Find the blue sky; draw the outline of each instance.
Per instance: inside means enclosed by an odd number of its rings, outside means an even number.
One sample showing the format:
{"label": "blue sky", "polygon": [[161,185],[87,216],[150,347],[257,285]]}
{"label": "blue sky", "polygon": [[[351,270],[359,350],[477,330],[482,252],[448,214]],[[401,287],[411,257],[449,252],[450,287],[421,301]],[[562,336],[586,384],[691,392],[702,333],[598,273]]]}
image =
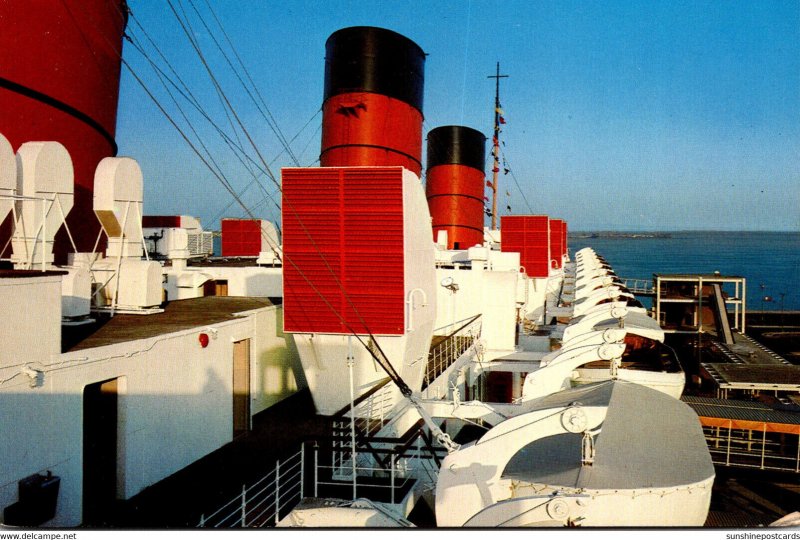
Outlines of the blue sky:
{"label": "blue sky", "polygon": [[[357,25],[379,26],[405,34],[427,52],[423,131],[442,125],[463,124],[491,134],[493,110],[495,62],[508,77],[501,84],[501,99],[506,118],[504,154],[514,175],[501,176],[501,209],[510,204],[514,213],[542,213],[568,220],[571,230],[617,229],[622,230],[800,230],[800,2],[680,2],[465,1],[228,1],[211,4],[287,140],[298,134],[292,147],[301,165],[314,165],[319,152],[325,40],[336,29]],[[127,71],[123,69],[117,135],[121,154],[137,158],[145,174],[145,211],[150,214],[190,214],[201,218],[207,228],[218,228],[218,217],[243,215],[232,198],[192,152]],[[146,30],[218,124],[232,133],[209,78],[165,1],[128,0],[134,15],[127,32],[144,41]],[[192,1],[220,41],[224,41],[205,0],[172,0],[190,14],[195,35],[233,105],[274,172],[291,164],[263,117],[255,109],[192,10]],[[252,176],[197,114],[189,117],[237,192],[251,184]],[[185,123],[141,55],[126,42],[125,59],[179,122]],[[276,219],[276,207],[252,184],[241,197],[261,218]],[[268,193],[276,192],[270,181],[262,179]]]}

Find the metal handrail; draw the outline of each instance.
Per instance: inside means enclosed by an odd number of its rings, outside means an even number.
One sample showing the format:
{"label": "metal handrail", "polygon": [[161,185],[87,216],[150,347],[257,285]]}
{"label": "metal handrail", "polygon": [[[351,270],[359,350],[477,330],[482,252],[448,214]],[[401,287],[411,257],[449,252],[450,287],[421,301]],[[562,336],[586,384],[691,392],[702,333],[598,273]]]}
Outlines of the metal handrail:
{"label": "metal handrail", "polygon": [[[302,499],[304,495],[304,478],[305,446],[302,444],[299,451],[283,460],[278,460],[274,469],[249,486],[243,485],[241,493],[228,501],[208,516],[202,515],[198,526],[215,528],[226,527],[260,527],[276,524],[287,506]],[[257,515],[252,516],[255,511],[259,511]],[[267,514],[271,508],[273,513]],[[229,512],[219,517],[225,511]]]}
{"label": "metal handrail", "polygon": [[652,279],[636,278],[620,278],[624,285],[631,293],[636,294],[636,293],[643,294],[651,293],[654,291],[654,287]]}
{"label": "metal handrail", "polygon": [[[353,406],[357,406],[361,403],[366,400],[371,396],[379,391],[391,382],[391,378],[387,377],[380,381],[369,390],[354,400]],[[351,405],[348,403],[347,405],[332,415],[334,417],[340,417],[344,415],[351,410]]]}
{"label": "metal handrail", "polygon": [[481,315],[479,314],[459,322],[465,322],[462,325],[448,335],[440,342],[431,348],[425,373],[422,389],[426,388],[442,373],[470,348],[474,346],[480,336],[482,325],[480,319]]}
{"label": "metal handrail", "polygon": [[[359,478],[358,472],[367,473],[389,473],[390,484],[386,485],[363,480],[355,482],[353,495],[356,499],[358,488],[375,488],[388,490],[391,504],[396,502],[395,495],[396,489],[404,487],[410,482],[415,482],[414,478],[410,474],[414,470],[407,467],[398,468],[395,456],[392,456],[391,462],[391,466],[388,470],[383,468],[369,467],[354,467],[356,473],[355,477]],[[319,485],[335,486],[340,486],[345,485],[340,481],[323,481],[318,479],[315,482],[315,491]],[[331,467],[327,466],[318,465],[317,469],[331,469]],[[378,477],[371,476],[373,479]]]}
{"label": "metal handrail", "polygon": [[450,337],[477,319],[481,317],[481,314],[478,314],[456,321],[449,323],[438,328],[433,330],[433,335],[441,335],[441,331],[448,328],[453,327],[460,325],[457,329],[446,334],[445,333],[446,337]]}

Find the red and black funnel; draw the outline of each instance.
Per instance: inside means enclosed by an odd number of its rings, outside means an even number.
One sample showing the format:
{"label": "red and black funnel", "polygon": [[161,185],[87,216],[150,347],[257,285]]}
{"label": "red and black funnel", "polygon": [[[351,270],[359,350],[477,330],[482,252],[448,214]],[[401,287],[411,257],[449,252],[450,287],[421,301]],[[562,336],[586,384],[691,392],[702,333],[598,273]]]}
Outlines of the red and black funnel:
{"label": "red and black funnel", "polygon": [[484,202],[483,197],[484,192],[485,136],[477,130],[462,126],[442,126],[434,129],[428,133],[426,194],[432,218],[434,241],[440,229],[448,232],[448,249],[465,249],[483,243]]}
{"label": "red and black funnel", "polygon": [[[0,2],[0,19],[3,23],[0,39],[3,60],[0,64],[0,130],[17,150],[23,143],[31,141],[58,141],[66,147],[72,159],[75,177],[74,206],[66,220],[79,251],[91,252],[101,227],[93,211],[93,189],[95,169],[102,158],[116,155],[115,133],[121,62],[122,36],[127,20],[127,6],[125,0],[66,0],[59,2],[36,1]],[[57,262],[65,262],[65,253],[73,249],[63,228],[56,237],[55,253]],[[4,244],[8,234],[5,230],[5,238],[0,238],[0,245]]]}
{"label": "red and black funnel", "polygon": [[389,30],[372,27],[351,27],[334,32],[326,42],[325,79],[322,138],[320,160],[321,166],[382,166],[401,165],[419,175],[421,171],[422,116],[425,54],[420,47],[406,37]]}

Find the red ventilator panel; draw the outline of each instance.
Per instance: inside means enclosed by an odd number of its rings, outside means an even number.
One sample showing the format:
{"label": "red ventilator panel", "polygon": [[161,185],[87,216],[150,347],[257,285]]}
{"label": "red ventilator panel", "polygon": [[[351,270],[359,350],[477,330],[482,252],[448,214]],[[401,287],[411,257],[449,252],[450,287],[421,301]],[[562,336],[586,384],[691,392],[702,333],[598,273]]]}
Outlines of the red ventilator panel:
{"label": "red ventilator panel", "polygon": [[549,276],[551,252],[550,242],[551,234],[550,224],[553,222],[546,216],[501,216],[501,252],[515,252],[520,254],[520,263],[529,277],[540,278]]}
{"label": "red ventilator panel", "polygon": [[331,35],[326,43],[325,81],[320,162],[322,167],[345,166],[402,166],[419,176],[421,172],[422,114],[425,54],[420,47],[406,37],[385,29],[370,27],[353,27],[340,30]]}
{"label": "red ventilator panel", "polygon": [[446,230],[448,235],[448,249],[463,249],[482,244],[484,235],[483,229],[484,213],[483,196],[484,190],[485,136],[477,130],[461,126],[443,126],[434,129],[428,133],[427,159],[426,195],[432,219],[434,241],[439,231]]}
{"label": "red ventilator panel", "polygon": [[562,221],[562,255],[566,256],[568,252],[568,240],[567,242],[568,236],[567,229],[568,229],[566,221]]}
{"label": "red ventilator panel", "polygon": [[[0,130],[17,151],[23,143],[31,141],[57,141],[64,145],[71,156],[75,174],[74,207],[66,219],[78,251],[91,252],[101,226],[93,213],[93,189],[95,169],[102,158],[116,155],[115,133],[121,61],[122,37],[127,21],[127,6],[125,0],[25,0],[0,2],[0,49],[3,53],[0,62]],[[63,228],[56,237],[55,253],[57,262],[64,262],[66,253],[73,249]],[[1,245],[7,238],[0,238]]]}
{"label": "red ventilator panel", "polygon": [[403,335],[405,314],[404,283],[403,169],[399,167],[368,168],[287,168],[282,170],[282,188],[284,327],[289,332],[315,333]]}
{"label": "red ventilator panel", "polygon": [[551,264],[551,268],[556,269],[561,269],[563,261],[562,256],[565,250],[564,235],[565,225],[563,220],[557,219],[550,219],[550,242]]}
{"label": "red ventilator panel", "polygon": [[258,257],[261,251],[263,251],[262,242],[262,220],[256,219],[237,219],[227,218],[221,220],[221,255],[224,257]]}

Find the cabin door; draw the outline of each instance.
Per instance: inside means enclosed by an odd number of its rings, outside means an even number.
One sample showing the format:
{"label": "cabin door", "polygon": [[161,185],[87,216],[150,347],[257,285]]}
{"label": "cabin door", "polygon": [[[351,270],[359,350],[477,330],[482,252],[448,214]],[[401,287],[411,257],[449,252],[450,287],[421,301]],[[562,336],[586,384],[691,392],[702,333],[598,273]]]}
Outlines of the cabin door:
{"label": "cabin door", "polygon": [[228,296],[228,280],[217,280],[213,283],[215,283],[215,287],[214,296]]}
{"label": "cabin door", "polygon": [[118,401],[119,379],[112,379],[85,386],[83,396],[83,523],[101,525],[111,512],[117,493],[117,461]]}
{"label": "cabin door", "polygon": [[249,431],[250,425],[250,339],[233,342],[233,434],[234,438],[239,436]]}

